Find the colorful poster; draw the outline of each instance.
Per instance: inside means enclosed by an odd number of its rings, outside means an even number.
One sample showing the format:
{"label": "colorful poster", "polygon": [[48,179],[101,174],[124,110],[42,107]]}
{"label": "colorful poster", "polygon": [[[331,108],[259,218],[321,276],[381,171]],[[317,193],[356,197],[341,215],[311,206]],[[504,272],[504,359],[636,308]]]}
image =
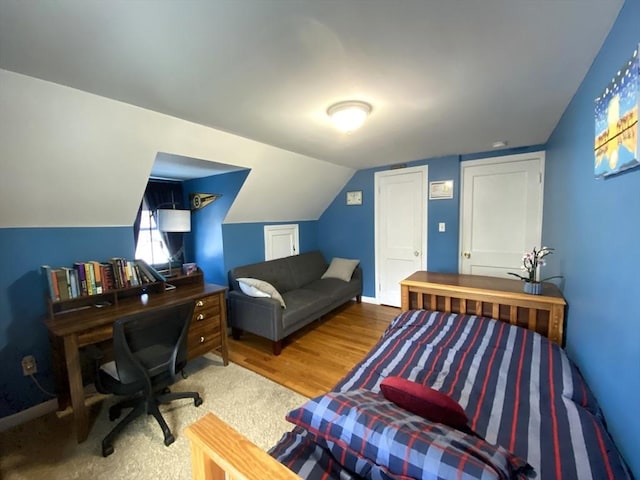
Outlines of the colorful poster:
{"label": "colorful poster", "polygon": [[640,93],[640,75],[639,46],[633,53],[631,57],[616,74],[600,96],[595,101],[595,154],[594,173],[596,178],[602,178],[640,165],[638,127],[638,116]]}

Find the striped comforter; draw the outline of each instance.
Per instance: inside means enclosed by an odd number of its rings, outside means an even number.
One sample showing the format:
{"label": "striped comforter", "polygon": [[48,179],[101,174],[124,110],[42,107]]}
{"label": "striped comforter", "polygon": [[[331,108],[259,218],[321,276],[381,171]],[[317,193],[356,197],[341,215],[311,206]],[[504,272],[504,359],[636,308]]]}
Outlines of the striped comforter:
{"label": "striped comforter", "polygon": [[[625,479],[631,478],[607,431],[598,405],[575,366],[571,363],[561,348],[536,333],[487,318],[421,310],[401,313],[391,324],[373,349],[333,390],[340,392],[362,389],[378,392],[381,380],[389,376],[400,376],[435,388],[455,399],[466,411],[472,429],[490,443],[503,447],[532,465],[538,479]],[[270,453],[304,478],[356,478],[335,461],[328,452],[317,445],[306,431],[298,427],[284,436]]]}

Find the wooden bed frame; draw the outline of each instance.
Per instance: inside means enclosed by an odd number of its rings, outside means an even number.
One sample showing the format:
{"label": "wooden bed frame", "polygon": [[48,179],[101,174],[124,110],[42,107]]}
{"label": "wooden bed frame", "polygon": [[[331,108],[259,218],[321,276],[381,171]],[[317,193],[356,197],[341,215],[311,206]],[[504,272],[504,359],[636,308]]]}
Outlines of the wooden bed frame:
{"label": "wooden bed frame", "polygon": [[[417,309],[426,309],[457,313],[480,315],[490,317],[539,332],[561,346],[563,342],[564,318],[566,303],[557,287],[550,283],[545,283],[541,296],[522,293],[522,281],[479,276],[435,273],[419,271],[401,282],[402,310]],[[273,480],[290,480],[301,478],[262,450],[213,414],[209,413],[185,429],[185,434],[190,439],[193,480],[262,480],[266,478]]]}
{"label": "wooden bed frame", "polygon": [[492,318],[535,331],[561,346],[564,344],[564,327],[566,302],[558,288],[553,283],[544,283],[541,295],[524,294],[522,281],[503,278],[470,275],[438,273],[419,271],[401,282],[402,311],[413,309],[425,309],[464,314],[470,314]]}

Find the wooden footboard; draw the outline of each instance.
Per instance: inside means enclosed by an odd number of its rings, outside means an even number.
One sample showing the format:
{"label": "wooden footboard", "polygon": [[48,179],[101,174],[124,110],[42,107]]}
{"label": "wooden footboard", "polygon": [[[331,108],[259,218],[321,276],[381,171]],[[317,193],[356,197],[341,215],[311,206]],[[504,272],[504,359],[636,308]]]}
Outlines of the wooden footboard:
{"label": "wooden footboard", "polygon": [[533,330],[547,337],[554,342],[562,346],[564,339],[564,326],[566,302],[558,288],[553,283],[544,283],[542,295],[524,294],[522,281],[484,276],[438,273],[419,271],[401,282],[402,310],[425,309],[489,317]]}
{"label": "wooden footboard", "polygon": [[210,412],[184,430],[190,441],[193,480],[262,480],[266,479],[275,480],[297,480],[301,478],[258,447],[245,437]]}

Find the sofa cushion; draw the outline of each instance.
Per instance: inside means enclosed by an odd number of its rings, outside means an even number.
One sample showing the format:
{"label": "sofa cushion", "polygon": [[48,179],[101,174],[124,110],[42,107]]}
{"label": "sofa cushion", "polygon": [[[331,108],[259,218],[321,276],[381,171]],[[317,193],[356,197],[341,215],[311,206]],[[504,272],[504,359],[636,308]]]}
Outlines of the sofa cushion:
{"label": "sofa cushion", "polygon": [[[247,295],[254,296],[269,297],[279,301],[284,309],[287,305],[281,295],[274,286],[267,282],[262,280],[253,278],[242,277],[237,279],[242,291]],[[255,294],[255,292],[249,293],[253,288],[262,294]]]}
{"label": "sofa cushion", "polygon": [[291,269],[291,273],[295,284],[295,288],[303,287],[311,282],[320,278],[327,268],[327,263],[323,255],[320,251],[314,251],[290,257],[287,259]]}
{"label": "sofa cushion", "polygon": [[319,279],[312,282],[304,287],[307,290],[311,290],[334,299],[345,299],[345,301],[350,298],[357,296],[360,292],[359,286],[334,278],[328,278],[324,279]]}
{"label": "sofa cushion", "polygon": [[286,258],[273,260],[237,267],[232,272],[235,279],[245,277],[260,279],[269,283],[281,294],[297,287],[292,275],[290,266]]}
{"label": "sofa cushion", "polygon": [[331,302],[332,298],[314,291],[303,289],[297,289],[283,294],[284,299],[288,306],[283,312],[282,322],[285,329],[301,320],[312,320],[318,317],[317,312],[322,310],[324,306]]}
{"label": "sofa cushion", "polygon": [[264,297],[271,298],[271,295],[242,280],[248,280],[244,278],[238,279],[238,280],[241,291],[245,294],[254,297]]}
{"label": "sofa cushion", "polygon": [[359,260],[353,259],[333,258],[329,267],[321,277],[322,279],[329,278],[336,278],[346,282],[350,281],[353,273],[359,263]]}

